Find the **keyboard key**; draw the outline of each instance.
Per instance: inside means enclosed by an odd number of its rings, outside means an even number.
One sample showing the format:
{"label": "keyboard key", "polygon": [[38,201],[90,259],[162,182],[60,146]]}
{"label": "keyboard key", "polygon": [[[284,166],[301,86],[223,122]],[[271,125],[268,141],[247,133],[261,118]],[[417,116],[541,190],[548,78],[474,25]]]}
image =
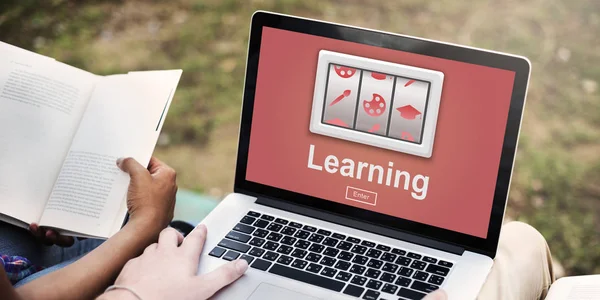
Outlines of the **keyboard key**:
{"label": "keyboard key", "polygon": [[276,250],[279,246],[279,244],[274,242],[269,241],[264,244],[263,248],[267,250],[272,250],[272,251]]}
{"label": "keyboard key", "polygon": [[381,250],[385,252],[387,252],[391,250],[391,247],[384,245],[379,244],[379,245],[376,246],[376,249]]}
{"label": "keyboard key", "polygon": [[353,237],[348,237],[347,236],[346,241],[356,244],[360,243],[361,240],[357,238]]}
{"label": "keyboard key", "polygon": [[426,294],[408,289],[403,287],[404,288],[401,288],[397,295],[402,297],[407,298],[411,300],[418,300],[423,299],[426,295]]}
{"label": "keyboard key", "polygon": [[217,257],[221,257],[226,251],[225,249],[219,247],[215,247],[209,254],[211,256]]}
{"label": "keyboard key", "polygon": [[268,240],[276,242],[280,240],[283,236],[282,234],[272,232],[265,238]]}
{"label": "keyboard key", "polygon": [[396,259],[396,264],[402,265],[405,266],[409,266],[411,261],[412,261],[411,259],[404,257],[398,257],[397,261]]}
{"label": "keyboard key", "polygon": [[367,278],[362,276],[356,275],[355,274],[351,281],[352,284],[360,285],[361,286],[365,284],[367,280]]}
{"label": "keyboard key", "polygon": [[321,253],[325,247],[325,246],[318,244],[312,244],[309,248],[308,250],[312,252],[319,253]]}
{"label": "keyboard key", "polygon": [[435,275],[431,275],[431,276],[428,281],[428,282],[433,284],[440,285],[443,283],[444,279],[443,277]]}
{"label": "keyboard key", "polygon": [[354,264],[350,269],[350,272],[360,275],[362,275],[366,269],[366,267]]}
{"label": "keyboard key", "polygon": [[345,271],[349,269],[351,265],[352,264],[346,261],[339,260],[335,265],[334,268]]}
{"label": "keyboard key", "polygon": [[302,228],[303,226],[302,224],[295,222],[291,222],[289,225],[292,227],[298,228]]}
{"label": "keyboard key", "polygon": [[329,277],[333,277],[337,271],[335,269],[327,267],[325,267],[321,272],[320,274]]}
{"label": "keyboard key", "polygon": [[281,232],[282,234],[289,235],[293,235],[297,230],[298,229],[288,226],[286,226]]}
{"label": "keyboard key", "polygon": [[324,238],[324,236],[319,234],[313,233],[309,238],[308,240],[315,243],[320,243]]}
{"label": "keyboard key", "polygon": [[389,262],[394,262],[396,259],[397,256],[398,255],[387,252],[381,256],[381,260],[382,260]]}
{"label": "keyboard key", "polygon": [[341,250],[350,250],[353,246],[353,244],[349,242],[343,241],[342,241],[337,245],[336,249],[337,248]]}
{"label": "keyboard key", "polygon": [[280,241],[280,243],[287,245],[293,245],[296,241],[297,239],[293,237],[289,236],[284,236]]}
{"label": "keyboard key", "polygon": [[255,228],[251,226],[246,225],[241,223],[239,223],[232,229],[234,230],[248,234],[252,233],[253,232]]}
{"label": "keyboard key", "polygon": [[328,247],[328,249],[327,247],[323,253],[325,255],[333,257],[336,257],[340,250],[334,248]]}
{"label": "keyboard key", "polygon": [[298,268],[299,269],[304,269],[308,263],[309,262],[299,259],[295,259],[293,263],[292,262],[292,267]]}
{"label": "keyboard key", "polygon": [[374,248],[376,244],[372,242],[364,240],[361,243],[361,245],[372,248],[373,246]]}
{"label": "keyboard key", "polygon": [[306,231],[312,232],[316,232],[317,230],[316,228],[308,225],[304,225],[302,229]]}
{"label": "keyboard key", "polygon": [[438,263],[438,265],[449,268],[451,268],[453,265],[454,264],[446,261],[440,260]]}
{"label": "keyboard key", "polygon": [[407,257],[415,259],[421,259],[422,255],[410,252],[407,255]]}
{"label": "keyboard key", "polygon": [[415,280],[412,284],[411,287],[413,289],[427,293],[430,293],[438,289],[439,287],[436,285],[431,284]]}
{"label": "keyboard key", "polygon": [[399,276],[396,281],[395,284],[402,286],[408,287],[410,284],[412,280],[408,278],[400,276]]}
{"label": "keyboard key", "polygon": [[307,239],[310,235],[310,232],[303,230],[299,230],[294,236],[294,237],[303,239]]}
{"label": "keyboard key", "polygon": [[234,251],[229,250],[222,258],[226,260],[230,261],[234,260],[238,258],[240,254]]}
{"label": "keyboard key", "polygon": [[263,249],[258,248],[254,247],[249,253],[250,255],[258,257],[261,257],[266,251]]}
{"label": "keyboard key", "polygon": [[264,238],[269,234],[269,231],[262,229],[256,229],[256,230],[252,235],[257,237]]}
{"label": "keyboard key", "polygon": [[342,292],[345,294],[356,297],[360,297],[364,291],[365,290],[364,288],[353,285],[348,285],[344,291]]}
{"label": "keyboard key", "polygon": [[259,218],[269,221],[273,221],[275,218],[274,217],[269,215],[264,214]]}
{"label": "keyboard key", "polygon": [[341,251],[338,256],[338,259],[343,259],[341,260],[349,261],[351,260],[353,256],[354,255],[349,252],[343,251]]}
{"label": "keyboard key", "polygon": [[266,229],[271,230],[269,231],[277,232],[283,228],[284,227],[280,224],[275,223],[271,223]]}
{"label": "keyboard key", "polygon": [[375,291],[371,290],[367,290],[367,291],[364,295],[362,299],[369,300],[375,300],[379,299],[380,293],[380,292]]}
{"label": "keyboard key", "polygon": [[317,232],[317,233],[322,235],[327,236],[331,235],[331,232],[323,229],[319,229]]}
{"label": "keyboard key", "polygon": [[234,231],[230,231],[226,236],[226,238],[244,243],[248,242],[249,241],[251,237],[248,235],[238,232]]}
{"label": "keyboard key", "polygon": [[254,259],[254,257],[253,257],[245,254],[241,256],[240,259],[243,259],[247,261],[249,266],[250,264]]}
{"label": "keyboard key", "polygon": [[271,251],[268,251],[268,252],[264,254],[263,258],[270,261],[274,261],[278,258],[279,254],[276,253]]}
{"label": "keyboard key", "polygon": [[437,262],[437,259],[433,258],[434,257],[424,256],[422,259],[423,261],[434,264]]}
{"label": "keyboard key", "polygon": [[372,248],[368,250],[365,255],[372,258],[379,258],[379,257],[382,253],[382,251],[374,249],[373,250]]}
{"label": "keyboard key", "polygon": [[427,272],[442,276],[446,276],[449,273],[450,269],[436,265],[432,265],[430,264],[427,268],[426,270]]}
{"label": "keyboard key", "polygon": [[375,259],[371,259],[367,264],[367,266],[373,268],[378,269],[382,266],[383,262],[379,260]]}
{"label": "keyboard key", "polygon": [[364,275],[367,277],[374,278],[372,279],[377,279],[381,273],[381,271],[380,270],[376,270],[371,268],[367,269],[367,270]]}
{"label": "keyboard key", "polygon": [[346,282],[352,277],[352,274],[345,272],[341,271],[336,275],[335,279],[340,280]]}
{"label": "keyboard key", "polygon": [[429,275],[428,273],[420,271],[417,271],[413,276],[412,278],[423,281],[425,281]]}
{"label": "keyboard key", "polygon": [[265,229],[263,228],[266,228],[268,226],[269,222],[265,220],[260,219],[258,220],[253,224],[256,227]]}
{"label": "keyboard key", "polygon": [[278,275],[297,280],[306,283],[315,285],[324,288],[339,292],[344,288],[345,283],[331,279],[326,278],[316,275],[300,270],[276,264],[268,270],[270,271],[268,272]]}
{"label": "keyboard key", "polygon": [[273,222],[284,225],[286,225],[290,222],[284,219],[278,218]]}
{"label": "keyboard key", "polygon": [[377,290],[381,287],[382,283],[382,282],[377,280],[371,279],[370,279],[366,286],[369,288]]}
{"label": "keyboard key", "polygon": [[252,268],[258,269],[260,270],[265,271],[270,267],[272,263],[261,259],[256,259],[251,265]]}
{"label": "keyboard key", "polygon": [[360,254],[364,254],[367,250],[368,248],[364,246],[359,245],[355,245],[351,250],[352,253]]}
{"label": "keyboard key", "polygon": [[413,274],[414,270],[407,267],[402,267],[398,273],[400,275],[404,276],[409,277]]}
{"label": "keyboard key", "polygon": [[317,273],[324,267],[322,266],[314,263],[310,263],[306,269],[308,271],[313,273]]}
{"label": "keyboard key", "polygon": [[394,282],[397,276],[394,274],[389,273],[385,273],[381,276],[380,280],[387,282],[392,283]]}
{"label": "keyboard key", "polygon": [[309,253],[306,257],[305,259],[312,262],[319,262],[319,261],[322,257],[322,255],[314,253]]}
{"label": "keyboard key", "polygon": [[345,235],[337,233],[333,233],[332,236],[334,238],[339,240],[343,240],[347,237]]}
{"label": "keyboard key", "polygon": [[251,239],[249,243],[250,245],[260,247],[265,243],[265,240],[260,238],[255,237]]}
{"label": "keyboard key", "polygon": [[404,250],[399,249],[395,248],[391,250],[391,252],[398,255],[406,255],[406,251]]}
{"label": "keyboard key", "polygon": [[298,240],[294,246],[301,249],[307,249],[310,245],[311,243],[304,240]]}
{"label": "keyboard key", "polygon": [[257,212],[251,211],[250,210],[247,214],[248,216],[255,217],[255,218],[260,216],[261,214]]}
{"label": "keyboard key", "polygon": [[324,257],[321,261],[320,263],[323,265],[328,266],[333,266],[335,263],[336,261],[337,260],[331,257]]}
{"label": "keyboard key", "polygon": [[356,263],[361,265],[365,265],[367,263],[368,259],[367,257],[359,255],[356,255],[352,261],[354,263]]}
{"label": "keyboard key", "polygon": [[[419,270],[423,270],[427,264],[425,262],[414,260],[410,267]],[[436,267],[435,265],[434,267]]]}
{"label": "keyboard key", "polygon": [[229,249],[244,253],[246,253],[250,248],[250,246],[244,244],[238,243],[238,242],[226,239],[224,239],[217,245],[221,247]]}
{"label": "keyboard key", "polygon": [[308,251],[300,249],[294,249],[294,250],[291,254],[292,257],[299,258],[304,258],[308,252]]}
{"label": "keyboard key", "polygon": [[386,272],[395,273],[397,271],[398,267],[398,265],[393,264],[389,263],[385,263],[382,269],[382,270]]}
{"label": "keyboard key", "polygon": [[387,283],[383,286],[382,290],[383,292],[391,294],[396,294],[394,293],[398,290],[398,286],[391,284]]}
{"label": "keyboard key", "polygon": [[253,224],[256,220],[256,218],[249,216],[245,216],[240,220],[240,224],[241,223],[249,225]]}
{"label": "keyboard key", "polygon": [[322,244],[326,246],[334,247],[338,242],[338,240],[330,237],[326,238],[325,238]]}
{"label": "keyboard key", "polygon": [[293,249],[294,248],[289,246],[283,245],[282,245],[275,251],[280,254],[286,254],[286,255],[291,253]]}

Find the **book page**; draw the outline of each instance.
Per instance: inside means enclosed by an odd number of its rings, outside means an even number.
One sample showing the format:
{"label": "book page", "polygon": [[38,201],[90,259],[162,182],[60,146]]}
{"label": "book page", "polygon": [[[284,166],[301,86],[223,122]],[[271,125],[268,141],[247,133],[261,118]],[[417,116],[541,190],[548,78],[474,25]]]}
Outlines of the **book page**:
{"label": "book page", "polygon": [[97,85],[63,165],[42,217],[41,225],[50,226],[94,236],[107,237],[113,232],[114,224],[122,221],[125,215],[122,206],[129,184],[129,175],[121,171],[115,164],[118,157],[133,157],[144,166],[148,164],[180,76],[181,71],[151,71],[109,76],[102,79]]}
{"label": "book page", "polygon": [[96,81],[97,76],[55,61],[52,59],[1,43],[0,48],[0,213],[23,221],[23,226],[32,222],[39,222],[43,209],[51,191]]}
{"label": "book page", "polygon": [[564,277],[559,279],[554,283],[553,283],[545,300],[587,300],[600,299],[600,275],[587,275],[585,276],[578,276]]}

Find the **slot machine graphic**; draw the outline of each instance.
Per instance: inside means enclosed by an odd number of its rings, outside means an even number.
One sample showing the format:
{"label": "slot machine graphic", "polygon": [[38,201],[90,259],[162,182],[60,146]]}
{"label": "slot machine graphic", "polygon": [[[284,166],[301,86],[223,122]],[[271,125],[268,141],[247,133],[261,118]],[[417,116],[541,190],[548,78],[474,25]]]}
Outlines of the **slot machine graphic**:
{"label": "slot machine graphic", "polygon": [[366,58],[323,50],[319,54],[310,126],[310,131],[314,133],[396,151],[427,158],[432,157],[433,145],[444,76],[442,72]]}

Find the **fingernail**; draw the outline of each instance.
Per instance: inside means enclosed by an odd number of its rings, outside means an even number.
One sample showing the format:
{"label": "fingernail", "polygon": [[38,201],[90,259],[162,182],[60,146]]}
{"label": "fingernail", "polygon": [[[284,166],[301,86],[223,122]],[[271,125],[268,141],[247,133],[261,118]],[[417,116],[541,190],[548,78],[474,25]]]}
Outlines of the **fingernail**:
{"label": "fingernail", "polygon": [[240,259],[236,261],[236,265],[235,266],[239,274],[244,274],[248,267],[248,264],[246,260],[244,259]]}
{"label": "fingernail", "polygon": [[117,166],[121,167],[122,162],[124,158],[122,157],[120,158],[118,158],[116,162]]}

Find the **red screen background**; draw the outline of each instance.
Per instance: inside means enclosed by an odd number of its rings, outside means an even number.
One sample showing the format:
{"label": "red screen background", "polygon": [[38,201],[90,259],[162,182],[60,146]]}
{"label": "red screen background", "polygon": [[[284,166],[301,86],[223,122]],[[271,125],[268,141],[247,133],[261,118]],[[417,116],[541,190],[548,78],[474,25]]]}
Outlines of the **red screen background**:
{"label": "red screen background", "polygon": [[[266,27],[263,31],[251,131],[246,180],[320,198],[479,237],[486,238],[514,79],[514,72],[461,62],[310,35]],[[311,133],[309,127],[318,57],[321,49],[440,71],[445,74],[432,158],[424,158]],[[369,182],[364,177],[360,180],[307,168],[309,148],[311,144],[315,145],[314,162],[322,166],[326,156],[332,154],[340,159],[347,158],[387,167],[389,161],[394,162],[394,169],[406,171],[413,176],[420,174],[430,177],[427,196],[423,201],[412,199],[410,191]],[[345,199],[347,185],[379,193],[376,207]]]}

